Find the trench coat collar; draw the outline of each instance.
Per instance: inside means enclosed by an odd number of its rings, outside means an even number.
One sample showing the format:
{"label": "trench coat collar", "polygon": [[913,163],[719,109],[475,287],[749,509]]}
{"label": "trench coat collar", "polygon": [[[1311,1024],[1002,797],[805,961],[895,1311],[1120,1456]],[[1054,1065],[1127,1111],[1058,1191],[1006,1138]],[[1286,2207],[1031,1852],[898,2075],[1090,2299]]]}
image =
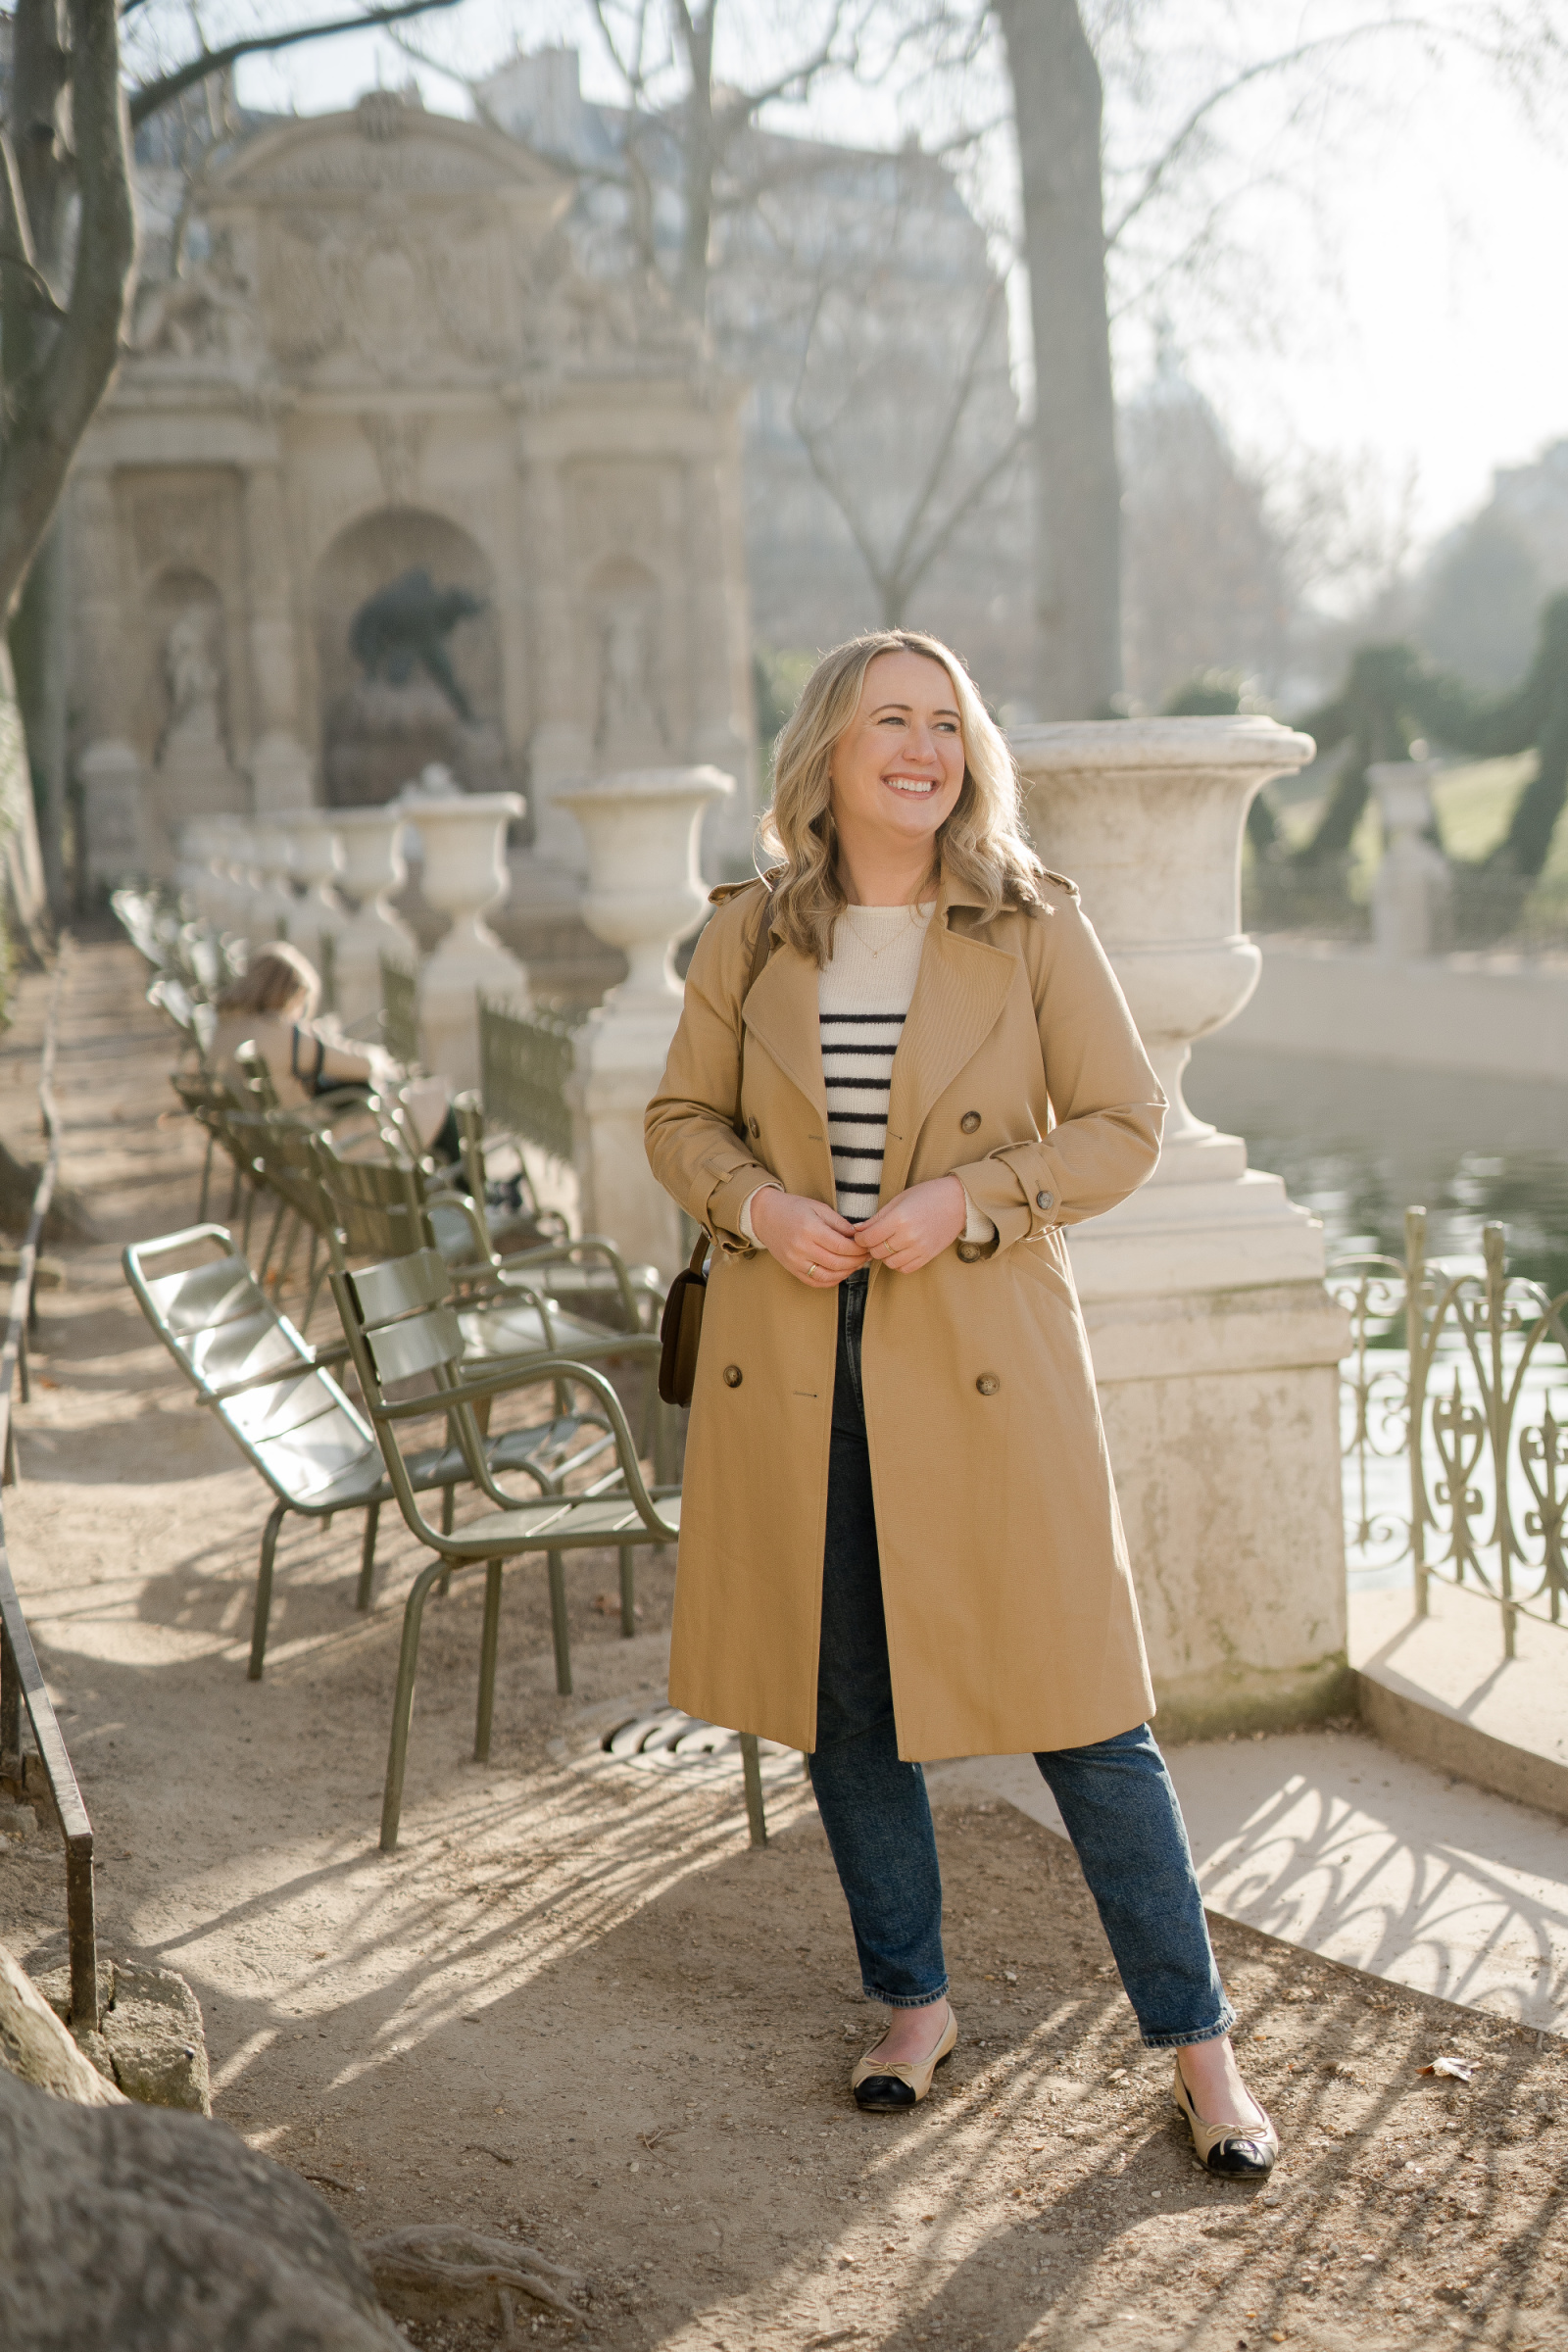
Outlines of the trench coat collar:
{"label": "trench coat collar", "polygon": [[[914,994],[894,1063],[882,1195],[884,1201],[904,1188],[918,1133],[929,1108],[983,1042],[1001,1014],[1014,972],[1014,957],[951,922],[956,909],[979,906],[979,899],[945,868],[922,954]],[[818,1019],[817,969],[812,959],[784,943],[778,944],[745,1002],[745,1025],[825,1121],[827,1113]]]}
{"label": "trench coat collar", "polygon": [[822,1118],[825,1142],[826,1097],[821,1055],[816,964],[786,941],[778,941],[744,1003],[744,1024]]}
{"label": "trench coat collar", "polygon": [[881,1199],[885,1202],[904,1189],[919,1132],[933,1104],[979,1049],[1000,1018],[1016,970],[1015,957],[952,923],[955,909],[980,906],[979,899],[945,868],[917,972],[915,989],[893,1066]]}

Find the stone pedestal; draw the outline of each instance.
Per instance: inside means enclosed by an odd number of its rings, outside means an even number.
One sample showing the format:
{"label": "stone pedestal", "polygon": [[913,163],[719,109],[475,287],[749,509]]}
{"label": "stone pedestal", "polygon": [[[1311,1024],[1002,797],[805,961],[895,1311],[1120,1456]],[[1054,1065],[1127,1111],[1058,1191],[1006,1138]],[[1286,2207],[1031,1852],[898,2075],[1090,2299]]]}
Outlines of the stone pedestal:
{"label": "stone pedestal", "polygon": [[1321,1225],[1288,1200],[1279,1178],[1248,1169],[1246,1146],[1194,1114],[1181,1089],[1193,1043],[1230,1020],[1255,988],[1261,957],[1240,931],[1240,859],[1246,809],[1264,781],[1306,764],[1312,743],[1265,718],[1229,717],[1037,724],[1013,736],[1036,844],[1047,865],[1076,880],[1171,1103],[1157,1175],[1120,1208],[1068,1232],[1165,1735],[1192,1736],[1296,1721],[1342,1706],[1348,1690],[1337,1367],[1348,1344],[1347,1317],[1326,1296]]}
{"label": "stone pedestal", "polygon": [[580,825],[587,843],[590,881],[582,911],[590,930],[625,955],[631,969],[577,1034],[572,1093],[574,1151],[585,1231],[606,1234],[633,1262],[652,1262],[667,1280],[685,1260],[677,1208],[649,1170],[643,1139],[645,1109],[660,1079],[680,1015],[682,991],[673,969],[673,948],[697,925],[707,893],[698,865],[698,835],[707,807],[734,790],[732,778],[710,766],[627,771],[564,790],[558,796]]}
{"label": "stone pedestal", "polygon": [[289,836],[282,827],[259,818],[250,829],[251,857],[257,885],[251,908],[252,942],[291,938],[297,926],[300,902],[292,886],[294,854]]}
{"label": "stone pedestal", "polygon": [[423,857],[422,893],[429,905],[452,918],[452,926],[424,963],[420,977],[420,1032],[427,1066],[450,1079],[455,1091],[479,1085],[477,993],[527,1003],[526,973],[486,927],[483,913],[503,896],[508,876],[505,855],[506,825],[524,811],[522,797],[512,793],[458,795],[433,799],[403,795],[398,805],[400,816],[416,830]]}
{"label": "stone pedestal", "polygon": [[342,865],[342,851],[336,835],[331,812],[318,808],[302,810],[288,820],[285,829],[290,848],[293,873],[303,892],[290,934],[321,973],[324,990],[330,976],[331,1009],[337,1010],[336,968],[339,940],[350,914],[335,885]]}
{"label": "stone pedestal", "polygon": [[352,904],[338,935],[336,955],[337,1010],[344,1026],[356,1026],[379,1011],[381,1001],[380,962],[384,955],[411,968],[417,964],[417,943],[387,903],[408,877],[396,843],[403,812],[390,808],[332,811],[332,830],[341,854],[340,888]]}
{"label": "stone pedestal", "polygon": [[89,880],[94,886],[111,887],[147,870],[141,821],[141,803],[144,769],[135,749],[122,740],[101,740],[91,743],[78,760],[77,774],[82,787]]}
{"label": "stone pedestal", "polygon": [[1367,768],[1383,823],[1385,847],[1373,890],[1373,936],[1378,955],[1393,961],[1419,960],[1441,953],[1447,943],[1453,888],[1449,862],[1430,836],[1436,825],[1431,786],[1439,764],[1434,761],[1376,762]]}

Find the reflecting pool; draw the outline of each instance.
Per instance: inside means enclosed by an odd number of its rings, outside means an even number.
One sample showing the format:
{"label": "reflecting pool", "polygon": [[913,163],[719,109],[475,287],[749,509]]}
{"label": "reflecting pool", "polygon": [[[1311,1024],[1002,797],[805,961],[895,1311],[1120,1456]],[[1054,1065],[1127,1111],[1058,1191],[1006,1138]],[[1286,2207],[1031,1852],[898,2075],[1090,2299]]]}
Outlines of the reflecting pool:
{"label": "reflecting pool", "polygon": [[1496,1219],[1508,1228],[1508,1272],[1532,1277],[1553,1296],[1568,1289],[1568,1086],[1376,1067],[1226,1045],[1222,1040],[1204,1042],[1194,1054],[1185,1093],[1196,1113],[1248,1140],[1250,1165],[1281,1175],[1292,1198],[1323,1218],[1330,1256],[1373,1248],[1401,1258],[1404,1209],[1415,1203],[1427,1207],[1430,1255],[1480,1254],[1482,1225]]}

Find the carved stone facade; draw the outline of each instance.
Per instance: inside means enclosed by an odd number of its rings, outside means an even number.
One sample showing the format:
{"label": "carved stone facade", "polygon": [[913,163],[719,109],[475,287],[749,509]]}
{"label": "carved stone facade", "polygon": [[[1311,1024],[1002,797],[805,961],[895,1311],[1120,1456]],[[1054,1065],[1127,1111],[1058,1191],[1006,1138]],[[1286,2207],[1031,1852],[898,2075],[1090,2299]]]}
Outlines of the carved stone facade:
{"label": "carved stone facade", "polygon": [[[437,757],[472,789],[524,788],[541,865],[579,866],[580,842],[553,788],[616,766],[710,761],[737,777],[741,808],[718,855],[732,863],[749,836],[754,746],[736,413],[744,387],[714,373],[699,333],[656,283],[587,279],[573,265],[560,229],[570,183],[517,142],[377,91],[351,113],[285,122],[233,149],[194,194],[190,270],[142,293],[132,351],[80,454],[72,493],[76,678],[90,870],[100,878],[171,866],[171,827],[197,810],[383,801]],[[366,656],[369,601],[394,617],[380,660]]]}

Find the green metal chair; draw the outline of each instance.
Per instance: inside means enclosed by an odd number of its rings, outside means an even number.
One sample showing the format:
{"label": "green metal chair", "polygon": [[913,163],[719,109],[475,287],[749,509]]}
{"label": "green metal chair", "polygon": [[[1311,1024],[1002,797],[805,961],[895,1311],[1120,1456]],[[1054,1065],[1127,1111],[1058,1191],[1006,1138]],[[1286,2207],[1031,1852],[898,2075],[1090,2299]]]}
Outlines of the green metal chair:
{"label": "green metal chair", "polygon": [[[363,1508],[366,1517],[356,1607],[368,1610],[374,1597],[375,1550],[380,1506],[394,1495],[374,1435],[327,1367],[345,1360],[349,1347],[314,1349],[260,1285],[222,1226],[204,1224],[124,1249],[125,1277],[149,1323],[201,1401],[211,1408],[277,1498],[262,1535],[248,1677],[259,1681],[264,1669],[277,1539],[289,1514],[327,1521],[339,1510]],[[596,1416],[558,1413],[552,1420],[481,1442],[487,1477],[520,1470],[546,1494],[557,1493],[564,1476],[591,1464],[613,1444],[612,1431]],[[442,1491],[442,1525],[451,1526],[455,1488],[469,1481],[467,1456],[450,1435],[408,1459],[404,1474],[416,1492]],[[171,1257],[201,1251],[197,1264],[164,1275],[149,1270]]]}
{"label": "green metal chair", "polygon": [[[557,1263],[569,1264],[570,1244],[528,1254],[525,1267],[492,1258],[482,1218],[470,1200],[459,1194],[432,1196],[418,1164],[404,1157],[347,1160],[328,1132],[315,1137],[312,1158],[332,1212],[334,1260],[345,1272],[351,1257],[380,1261],[433,1249],[460,1291],[456,1301],[471,1372],[481,1364],[513,1363],[542,1353],[563,1353],[581,1363],[627,1356],[653,1367],[659,1355],[658,1336],[641,1328],[633,1304],[620,1330],[564,1313],[553,1291]],[[626,1272],[612,1245],[595,1241],[622,1276]]]}
{"label": "green metal chair", "polygon": [[[679,1539],[678,1490],[645,1483],[619,1399],[600,1372],[561,1354],[545,1355],[517,1368],[475,1376],[459,1309],[437,1294],[445,1273],[436,1254],[426,1250],[351,1272],[334,1263],[331,1280],[356,1374],[400,1510],[411,1531],[437,1556],[416,1578],[406,1605],[382,1809],[381,1849],[396,1848],[423,1609],[432,1585],[456,1571],[483,1565],[486,1585],[476,1713],[475,1759],[487,1760],[491,1743],[503,1572],[514,1560],[542,1553],[547,1563],[559,1691],[571,1692],[571,1668],[564,1598],[564,1554],[567,1549],[667,1544]],[[498,1487],[485,1462],[478,1411],[498,1398],[548,1383],[589,1389],[614,1437],[616,1467],[586,1491],[519,1505]],[[455,1434],[475,1488],[493,1507],[463,1528],[434,1528],[422,1514],[407,1438],[418,1422],[441,1415]]]}

